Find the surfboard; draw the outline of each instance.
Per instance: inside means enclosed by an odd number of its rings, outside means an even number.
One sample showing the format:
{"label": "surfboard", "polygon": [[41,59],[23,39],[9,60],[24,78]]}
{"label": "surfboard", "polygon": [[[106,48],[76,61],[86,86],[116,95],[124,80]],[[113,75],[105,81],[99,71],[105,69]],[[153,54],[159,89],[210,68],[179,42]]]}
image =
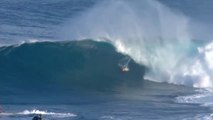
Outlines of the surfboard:
{"label": "surfboard", "polygon": [[131,59],[131,58],[127,56],[127,57],[124,58],[119,61],[119,64],[118,64],[122,71],[123,72],[128,72],[130,70],[128,66]]}

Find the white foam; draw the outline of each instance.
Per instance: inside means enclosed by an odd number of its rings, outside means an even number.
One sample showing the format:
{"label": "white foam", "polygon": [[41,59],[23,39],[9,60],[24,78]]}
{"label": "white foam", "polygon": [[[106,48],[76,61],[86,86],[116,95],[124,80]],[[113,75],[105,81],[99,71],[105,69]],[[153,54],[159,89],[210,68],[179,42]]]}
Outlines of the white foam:
{"label": "white foam", "polygon": [[209,114],[211,115],[205,115],[203,118],[203,119],[202,118],[197,120],[212,120],[213,120],[213,114]]}
{"label": "white foam", "polygon": [[8,43],[0,43],[0,47],[7,46],[5,47],[9,46],[20,47],[18,46],[28,43],[29,44],[33,43],[31,44],[35,43],[44,42],[54,42],[57,40],[47,39],[37,39],[31,38],[33,39],[18,40],[14,42]]}
{"label": "white foam", "polygon": [[176,98],[176,102],[181,103],[197,104],[199,104],[203,106],[213,107],[213,100],[212,102],[213,98],[213,93],[212,89],[200,89],[196,90],[197,93],[192,95],[182,96],[180,96]]}
{"label": "white foam", "polygon": [[183,120],[213,120],[213,114],[203,115],[205,114],[200,114],[196,115],[197,116],[190,118],[192,117],[188,118],[184,118]]}
{"label": "white foam", "polygon": [[[176,97],[176,100],[174,100],[178,103],[196,104],[198,104],[202,106],[209,107],[211,109],[213,109],[213,89],[207,88],[209,89],[197,89],[195,94],[191,95],[182,96]],[[193,118],[186,118],[183,120],[193,120],[191,119],[198,120],[212,120],[213,118],[213,113],[209,114],[199,114],[197,115]]]}
{"label": "white foam", "polygon": [[[172,10],[155,0],[108,0],[106,1],[100,2],[91,9],[80,15],[64,25],[65,26],[62,31],[62,39],[74,39],[72,40],[90,38],[105,41],[107,38],[117,49],[117,51],[131,56],[137,63],[145,65],[150,69],[146,74],[145,77],[158,82],[166,82],[168,83],[185,85],[203,88],[213,87],[212,76],[213,70],[213,42],[205,46],[200,46],[192,40],[193,36],[191,35],[189,30],[191,21],[191,19],[182,14]],[[193,51],[196,55],[192,54]]]}
{"label": "white foam", "polygon": [[[147,78],[156,82],[166,82],[175,84],[191,86],[199,88],[212,88],[213,86],[213,42],[208,43],[204,46],[196,46],[192,43],[191,42],[189,46],[188,45],[189,49],[185,49],[185,47],[184,47],[182,52],[180,53],[178,49],[182,49],[183,46],[180,44],[175,42],[170,44],[171,43],[166,43],[162,46],[157,46],[160,44],[155,44],[151,46],[146,43],[145,48],[139,48],[136,44],[135,47],[134,47],[130,45],[125,45],[121,40],[117,40],[119,41],[116,41],[115,46],[117,47],[118,51],[129,55],[135,60],[139,63],[143,64],[149,67],[150,69],[148,73],[146,73],[145,78]],[[196,50],[192,51],[196,53],[197,54],[190,55],[191,48]]]}
{"label": "white foam", "polygon": [[54,40],[44,39],[28,39],[26,40],[22,40],[16,45],[19,46],[23,44],[28,43],[30,43],[28,44],[33,43],[46,42],[52,42]]}
{"label": "white foam", "polygon": [[6,112],[0,113],[0,115],[7,116],[22,115],[31,115],[38,114],[50,116],[57,117],[74,117],[78,116],[72,113],[63,113],[51,112],[38,110],[34,109],[35,110],[25,110],[21,112],[13,113],[4,113]]}
{"label": "white foam", "polygon": [[144,65],[148,66],[149,70],[145,77],[155,80],[159,82],[165,82],[177,84],[182,84],[183,82],[176,79],[177,75],[181,71],[177,70],[179,67],[180,61],[184,59],[187,55],[190,48],[191,43],[191,39],[190,35],[188,31],[188,18],[181,14],[176,12],[172,11],[167,7],[154,0],[136,0],[132,1],[126,0],[118,0],[120,1],[108,0],[96,5],[90,10],[78,17],[72,18],[71,22],[66,24],[63,30],[62,39],[78,39],[91,38],[101,40],[101,38],[108,39],[116,47],[118,52],[121,52],[130,56],[137,62]]}

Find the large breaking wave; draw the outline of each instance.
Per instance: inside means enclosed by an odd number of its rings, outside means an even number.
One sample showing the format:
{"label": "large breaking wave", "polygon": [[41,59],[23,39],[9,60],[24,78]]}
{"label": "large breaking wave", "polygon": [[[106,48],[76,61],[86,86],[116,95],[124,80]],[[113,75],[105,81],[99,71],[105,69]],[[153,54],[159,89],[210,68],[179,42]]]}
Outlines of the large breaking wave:
{"label": "large breaking wave", "polygon": [[15,89],[20,89],[29,91],[32,90],[38,90],[42,91],[43,88],[48,91],[48,89],[53,90],[55,87],[55,90],[62,89],[72,89],[79,88],[83,89],[104,90],[112,90],[112,88],[123,85],[129,85],[139,83],[143,80],[143,75],[145,71],[145,67],[135,63],[132,59],[128,65],[131,70],[128,72],[123,72],[119,66],[120,63],[125,62],[123,59],[128,56],[118,53],[115,49],[110,43],[102,42],[97,42],[90,40],[83,40],[85,41],[57,42],[45,42],[25,43],[20,45],[16,45],[6,46],[0,48],[0,82],[1,90],[7,90],[13,88],[11,92],[19,92]]}
{"label": "large breaking wave", "polygon": [[[154,0],[142,0],[144,1],[136,0],[131,1],[125,0],[110,0],[101,2],[88,11],[71,20],[72,21],[66,23],[62,31],[62,39],[80,39],[91,38],[103,41],[108,40],[116,47],[117,51],[127,54],[133,58],[139,64],[147,66],[150,70],[144,75],[147,79],[159,82],[167,82],[169,83],[187,85],[197,87],[212,87],[213,85],[211,71],[212,73],[212,45],[207,42],[205,43],[194,40],[196,38],[191,34],[190,27],[190,22],[192,22],[189,18],[178,12],[174,11]],[[194,25],[193,28],[197,28]]]}

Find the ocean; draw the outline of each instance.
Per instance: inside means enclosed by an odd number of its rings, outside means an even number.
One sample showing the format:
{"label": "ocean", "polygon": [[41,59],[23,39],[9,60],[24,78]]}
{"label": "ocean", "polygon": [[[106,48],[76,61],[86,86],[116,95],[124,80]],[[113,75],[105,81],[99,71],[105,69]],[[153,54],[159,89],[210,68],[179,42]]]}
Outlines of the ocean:
{"label": "ocean", "polygon": [[35,115],[42,115],[43,120],[213,120],[213,84],[213,26],[212,22],[213,18],[213,2],[208,0],[101,0],[2,0],[0,2],[0,120],[32,120]]}

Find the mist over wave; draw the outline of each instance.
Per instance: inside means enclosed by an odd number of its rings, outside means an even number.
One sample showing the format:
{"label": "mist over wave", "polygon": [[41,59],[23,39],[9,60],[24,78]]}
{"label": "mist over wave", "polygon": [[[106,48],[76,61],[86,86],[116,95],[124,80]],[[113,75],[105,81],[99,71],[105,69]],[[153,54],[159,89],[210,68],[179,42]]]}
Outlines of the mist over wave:
{"label": "mist over wave", "polygon": [[213,118],[213,73],[213,37],[212,33],[213,7],[213,0],[207,0],[204,1],[200,0],[38,0],[34,1],[26,0],[0,0],[0,115],[0,119],[7,120],[27,120],[32,119],[35,115],[42,114],[43,119],[48,120],[56,119],[59,120],[81,120],[83,119],[92,120],[96,119],[101,120],[111,119],[134,120],[146,119],[144,120],[163,119],[191,120],[193,119],[208,120]]}
{"label": "mist over wave", "polygon": [[210,57],[210,54],[207,55],[205,50],[201,53],[200,49],[205,49],[204,43],[193,40],[194,36],[192,36],[190,29],[190,19],[179,12],[170,10],[169,8],[157,1],[151,0],[142,0],[144,1],[136,0],[131,1],[125,0],[121,0],[117,1],[111,0],[101,2],[88,11],[83,13],[71,21],[66,23],[62,31],[62,39],[79,39],[91,38],[103,41],[109,41],[116,47],[117,51],[127,54],[133,58],[136,62],[148,67],[149,71],[145,74],[145,78],[159,82],[164,82],[187,85],[197,87],[212,87],[213,85],[211,80],[212,76],[211,74],[212,68],[205,66],[212,63],[203,56]]}

